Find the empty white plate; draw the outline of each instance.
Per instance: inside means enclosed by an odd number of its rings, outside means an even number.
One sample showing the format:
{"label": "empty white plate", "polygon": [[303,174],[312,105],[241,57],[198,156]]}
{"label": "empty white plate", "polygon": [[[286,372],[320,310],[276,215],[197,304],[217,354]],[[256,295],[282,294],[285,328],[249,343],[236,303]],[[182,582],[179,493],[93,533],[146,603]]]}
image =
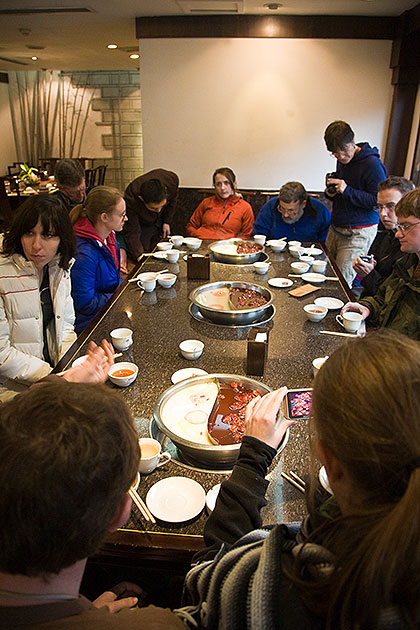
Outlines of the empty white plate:
{"label": "empty white plate", "polygon": [[[192,253],[192,256],[195,257],[204,257],[204,255],[200,254],[196,254]],[[188,254],[186,254],[183,256],[183,260],[186,261],[187,261]]]}
{"label": "empty white plate", "polygon": [[175,523],[187,521],[199,515],[205,504],[205,492],[202,486],[198,482],[186,477],[169,477],[159,481],[151,487],[146,496],[146,502],[147,506],[154,516],[162,521]]}
{"label": "empty white plate", "polygon": [[326,276],[324,274],[314,273],[303,273],[301,277],[306,281],[312,283],[318,283],[318,284],[323,282],[326,280]]}
{"label": "empty white plate", "polygon": [[212,487],[208,492],[206,496],[206,503],[207,509],[210,513],[214,510],[216,501],[217,498],[220,490],[221,484],[219,483]]}
{"label": "empty white plate", "polygon": [[177,371],[172,374],[171,379],[172,383],[175,384],[182,381],[195,376],[204,375],[209,373],[203,369],[195,368],[184,368]]}
{"label": "empty white plate", "polygon": [[284,288],[289,287],[293,285],[293,281],[289,279],[285,278],[272,278],[268,280],[268,284],[271,286],[278,288]]}
{"label": "empty white plate", "polygon": [[317,256],[323,253],[323,251],[319,248],[305,248],[305,254],[308,254],[312,256]]}
{"label": "empty white plate", "polygon": [[324,466],[322,466],[319,472],[319,480],[322,486],[325,490],[331,494],[333,494],[332,490],[330,486],[327,474]]}
{"label": "empty white plate", "polygon": [[314,300],[315,305],[323,306],[329,309],[330,310],[334,310],[341,309],[344,305],[344,303],[339,299],[331,297],[319,297]]}

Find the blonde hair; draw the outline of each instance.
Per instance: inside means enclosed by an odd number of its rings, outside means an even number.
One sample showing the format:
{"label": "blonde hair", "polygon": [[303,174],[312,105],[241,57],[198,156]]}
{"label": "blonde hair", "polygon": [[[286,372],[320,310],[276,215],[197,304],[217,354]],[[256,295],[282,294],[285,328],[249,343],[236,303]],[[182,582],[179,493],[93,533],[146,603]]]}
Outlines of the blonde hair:
{"label": "blonde hair", "polygon": [[119,201],[124,196],[121,192],[114,188],[106,186],[97,186],[89,192],[84,203],[76,205],[70,212],[70,218],[73,225],[75,224],[80,217],[87,217],[94,225],[101,213],[112,214]]}
{"label": "blonde hair", "polygon": [[[359,503],[350,516],[342,517],[313,534],[312,539],[325,545],[336,557],[336,569],[323,585],[319,581],[312,591],[312,607],[316,608],[316,598],[323,592],[326,604],[324,612],[330,628],[377,628],[379,615],[386,607],[395,606],[408,627],[417,627],[419,611],[420,542],[420,344],[395,332],[384,329],[340,347],[322,367],[315,380],[312,403],[313,423],[317,436],[339,461],[351,480]],[[311,587],[298,580],[304,600],[311,604]]]}

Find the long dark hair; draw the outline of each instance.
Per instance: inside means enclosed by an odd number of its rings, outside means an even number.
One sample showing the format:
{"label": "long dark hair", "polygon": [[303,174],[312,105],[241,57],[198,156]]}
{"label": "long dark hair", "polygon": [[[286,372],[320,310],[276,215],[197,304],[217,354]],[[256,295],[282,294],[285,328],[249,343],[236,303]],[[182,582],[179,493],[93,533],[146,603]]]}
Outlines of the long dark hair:
{"label": "long dark hair", "polygon": [[30,231],[40,220],[44,233],[51,232],[61,240],[57,251],[60,255],[59,266],[68,271],[70,261],[75,251],[75,238],[68,212],[57,198],[48,194],[39,194],[28,198],[18,209],[12,221],[10,228],[3,238],[2,255],[9,256],[16,253],[24,255],[21,239],[23,235]]}
{"label": "long dark hair", "polygon": [[328,629],[358,628],[363,630],[377,627],[380,614],[392,606],[408,628],[417,628],[420,610],[420,373],[420,344],[395,332],[383,329],[341,346],[321,368],[315,380],[312,402],[312,427],[316,437],[338,460],[351,487],[352,502],[346,509],[346,515],[329,522],[311,535],[309,539],[328,548],[336,557],[335,570],[323,579],[308,581],[301,579],[303,567],[299,567],[295,581],[305,602],[315,612],[325,615]]}

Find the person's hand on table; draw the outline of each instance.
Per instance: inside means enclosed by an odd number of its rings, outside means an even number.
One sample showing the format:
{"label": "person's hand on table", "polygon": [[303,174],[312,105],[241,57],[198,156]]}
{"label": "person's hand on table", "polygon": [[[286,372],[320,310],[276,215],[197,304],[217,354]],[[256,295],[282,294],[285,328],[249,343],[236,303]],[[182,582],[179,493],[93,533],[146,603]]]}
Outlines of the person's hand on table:
{"label": "person's hand on table", "polygon": [[375,268],[376,262],[372,256],[369,262],[365,261],[359,256],[353,261],[352,265],[354,270],[359,276],[363,278],[367,276]]}
{"label": "person's hand on table", "polygon": [[370,315],[370,311],[368,307],[365,306],[358,303],[348,302],[349,303],[345,304],[341,310],[341,315],[342,315],[346,312],[351,312],[360,313],[362,316],[364,321]]}
{"label": "person's hand on table", "polygon": [[345,190],[347,186],[346,182],[342,179],[334,178],[330,178],[326,181],[327,185],[335,185],[336,191],[336,193],[338,193],[342,194]]}
{"label": "person's hand on table", "polygon": [[169,238],[171,231],[170,225],[166,223],[163,223],[162,228],[162,237],[165,238]]}
{"label": "person's hand on table", "polygon": [[[91,603],[97,608],[107,607],[110,613],[116,613],[125,608],[131,608],[136,605],[138,601],[143,595],[143,591],[139,586],[134,583],[128,582],[123,582],[118,584],[111,589],[101,594],[97,599]],[[124,596],[125,592],[128,594]],[[138,597],[133,595],[138,595]]]}
{"label": "person's hand on table", "polygon": [[94,342],[90,342],[87,352],[88,358],[82,363],[76,366],[72,367],[63,374],[63,378],[69,382],[88,383],[103,383],[107,378],[110,367],[114,364],[114,360],[113,356],[114,352],[113,346],[107,341],[103,340],[100,348]]}
{"label": "person's hand on table", "polygon": [[127,253],[125,249],[121,248],[120,249],[120,271],[125,274],[129,273],[128,272],[127,263]]}
{"label": "person's hand on table", "polygon": [[283,387],[259,398],[254,398],[247,406],[245,414],[245,435],[254,437],[276,449],[280,443],[288,427],[295,423],[294,421],[282,417],[278,422],[278,415],[281,404],[287,392],[287,388]]}

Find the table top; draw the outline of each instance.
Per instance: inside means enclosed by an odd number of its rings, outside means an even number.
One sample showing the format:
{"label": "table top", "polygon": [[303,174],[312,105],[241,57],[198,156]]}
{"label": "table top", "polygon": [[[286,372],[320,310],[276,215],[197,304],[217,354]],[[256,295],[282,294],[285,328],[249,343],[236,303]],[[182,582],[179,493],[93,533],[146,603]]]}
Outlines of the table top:
{"label": "table top", "polygon": [[[128,277],[136,276],[139,271],[158,271],[166,268],[178,276],[173,288],[165,289],[158,286],[152,293],[143,293],[136,284],[125,281],[94,324],[78,340],[57,367],[57,372],[85,353],[85,345],[91,340],[99,344],[103,338],[110,340],[110,333],[114,328],[127,327],[133,330],[133,344],[118,360],[135,362],[139,368],[138,378],[130,387],[118,390],[133,412],[140,437],[147,436],[155,402],[160,394],[172,385],[171,376],[176,370],[188,367],[202,368],[210,373],[225,373],[245,375],[248,328],[231,328],[197,321],[188,313],[190,291],[209,281],[187,279],[187,262],[182,258],[175,264],[146,255]],[[303,310],[303,305],[312,303],[315,297],[336,297],[348,301],[348,289],[344,282],[327,280],[313,293],[302,298],[289,296],[289,290],[305,283],[299,278],[291,278],[295,284],[290,289],[269,287],[267,280],[273,277],[287,277],[292,271],[290,263],[296,260],[287,251],[277,254],[266,248],[271,264],[267,275],[257,275],[251,265],[242,266],[211,262],[210,281],[236,280],[259,284],[270,289],[273,293],[276,312],[269,335],[268,356],[263,377],[252,377],[273,389],[285,385],[289,388],[311,387],[312,383],[312,359],[327,355],[344,342],[345,338],[320,334],[319,330],[343,331],[335,319],[337,311],[330,311],[320,323],[309,323]],[[300,520],[305,514],[303,495],[282,480],[279,472],[292,470],[305,478],[309,469],[309,442],[306,422],[300,421],[291,428],[289,441],[283,453],[275,458],[267,477],[271,481],[267,493],[268,504],[262,511],[263,523]],[[140,534],[157,535],[160,544],[176,544],[175,538],[187,536],[189,544],[198,548],[202,543],[201,535],[207,517],[205,512],[192,522],[179,524],[158,523],[153,525],[144,521],[134,507],[125,531],[132,542],[141,538]],[[196,471],[172,461],[142,477],[138,491],[144,500],[148,490],[157,480],[177,475],[190,477],[200,482],[206,491],[226,477],[224,473]],[[203,355],[197,361],[188,361],[179,354],[178,346],[181,341],[192,338],[201,340],[205,345]],[[331,260],[324,275],[338,277]],[[210,241],[204,241],[198,253],[207,253]],[[329,260],[324,247],[323,254],[316,258]]]}

